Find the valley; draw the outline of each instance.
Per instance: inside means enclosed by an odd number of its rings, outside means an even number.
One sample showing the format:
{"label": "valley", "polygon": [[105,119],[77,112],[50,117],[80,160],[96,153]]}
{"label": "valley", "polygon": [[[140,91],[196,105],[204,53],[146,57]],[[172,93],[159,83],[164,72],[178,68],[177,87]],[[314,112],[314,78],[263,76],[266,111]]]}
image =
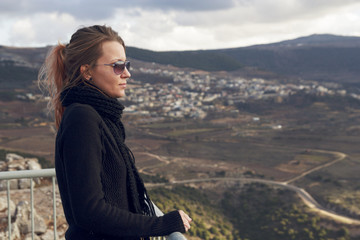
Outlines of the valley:
{"label": "valley", "polygon": [[[260,64],[263,68],[247,66],[232,71],[208,71],[206,67],[200,70],[184,66],[158,64],[166,56],[173,60],[171,53],[161,54],[150,59],[159,62],[151,62],[144,58],[152,57],[151,52],[137,52],[133,50],[133,77],[129,81],[126,97],[121,100],[126,107],[122,119],[127,131],[127,144],[134,153],[137,167],[151,191],[154,201],[165,211],[181,208],[189,211],[196,221],[194,228],[188,235],[189,239],[264,239],[265,235],[269,240],[308,239],[323,239],[354,240],[360,237],[359,225],[322,214],[306,205],[296,193],[285,188],[262,183],[279,183],[304,189],[320,205],[326,210],[356,221],[360,220],[360,149],[360,99],[354,74],[348,81],[323,80],[327,73],[323,71],[322,80],[304,78],[316,73],[304,73],[300,78],[293,72],[287,75],[276,68],[272,70]],[[38,49],[36,58],[30,54],[22,55],[20,50],[13,52],[14,65],[11,61],[0,64],[0,71],[4,71],[0,80],[0,158],[7,152],[16,152],[38,157],[44,169],[54,167],[54,144],[56,132],[51,116],[46,113],[46,96],[42,95],[37,86],[35,73],[46,49]],[[18,69],[15,78],[7,84],[10,74],[3,69]],[[274,46],[257,46],[254,51],[258,54],[261,49]],[[235,61],[234,67],[241,66]],[[13,56],[7,52],[6,57]]]}

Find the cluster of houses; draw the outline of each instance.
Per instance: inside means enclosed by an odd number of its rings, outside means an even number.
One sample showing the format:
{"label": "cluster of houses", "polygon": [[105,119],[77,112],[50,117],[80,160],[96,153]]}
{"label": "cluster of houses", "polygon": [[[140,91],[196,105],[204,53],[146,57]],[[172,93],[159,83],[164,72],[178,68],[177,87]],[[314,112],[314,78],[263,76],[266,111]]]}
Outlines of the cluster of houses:
{"label": "cluster of houses", "polygon": [[[153,67],[133,69],[131,70],[143,74],[150,75],[153,83],[145,83],[135,77],[130,80],[128,84],[127,95],[124,100],[127,102],[125,111],[135,114],[154,119],[175,118],[183,118],[204,119],[210,111],[236,111],[236,104],[245,102],[251,99],[284,98],[299,91],[303,91],[310,94],[325,95],[347,95],[346,90],[341,89],[340,85],[333,83],[322,83],[322,85],[314,81],[301,84],[282,84],[275,80],[266,80],[258,78],[247,79],[240,77],[234,77],[229,74],[218,74],[200,71],[191,71],[162,69],[154,65]],[[45,98],[41,95],[34,95],[30,93],[18,94],[18,98],[24,100],[39,100],[47,101],[50,99]],[[158,77],[170,79],[166,84],[164,81],[155,82]],[[360,99],[360,95],[352,94],[348,95]]]}
{"label": "cluster of houses", "polygon": [[[127,92],[126,100],[131,103],[125,110],[128,112],[150,116],[154,118],[162,117],[181,118],[187,117],[192,118],[205,118],[210,111],[220,111],[218,110],[234,111],[236,103],[245,102],[250,99],[285,98],[299,91],[304,91],[309,94],[326,95],[335,95],[333,94],[345,95],[348,93],[337,84],[331,83],[324,83],[321,85],[314,81],[303,84],[281,84],[274,80],[267,80],[256,78],[248,79],[214,74],[206,72],[195,72],[175,71],[146,68],[134,69],[146,74],[150,74],[154,77],[153,83],[145,83],[133,78]],[[172,78],[172,82],[166,83],[161,82],[156,83],[157,76]],[[219,108],[220,105],[228,107]]]}

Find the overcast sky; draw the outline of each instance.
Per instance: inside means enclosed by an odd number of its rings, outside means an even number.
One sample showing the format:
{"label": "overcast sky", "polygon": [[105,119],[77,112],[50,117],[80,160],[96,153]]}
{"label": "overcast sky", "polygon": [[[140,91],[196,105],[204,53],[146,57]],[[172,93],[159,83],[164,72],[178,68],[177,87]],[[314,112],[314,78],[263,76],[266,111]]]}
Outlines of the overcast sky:
{"label": "overcast sky", "polygon": [[96,24],[106,24],[116,29],[125,41],[126,45],[158,51],[173,50],[187,50],[227,48],[274,42],[315,34],[327,33],[352,36],[360,36],[360,1],[354,0],[125,0],[56,0],[0,0],[0,45],[29,47],[51,45],[61,42],[67,43],[72,33],[81,26],[86,26]]}

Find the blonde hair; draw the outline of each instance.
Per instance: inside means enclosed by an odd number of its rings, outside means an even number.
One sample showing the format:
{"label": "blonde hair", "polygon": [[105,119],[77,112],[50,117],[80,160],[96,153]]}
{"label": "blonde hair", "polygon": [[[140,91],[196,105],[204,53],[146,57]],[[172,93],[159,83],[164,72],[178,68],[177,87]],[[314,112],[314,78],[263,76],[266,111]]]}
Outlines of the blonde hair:
{"label": "blonde hair", "polygon": [[72,36],[70,42],[66,45],[60,43],[52,48],[49,52],[44,63],[39,72],[38,79],[40,87],[48,93],[51,99],[48,105],[49,110],[54,112],[56,129],[59,127],[64,110],[60,97],[61,92],[65,89],[76,86],[85,81],[80,69],[82,65],[88,64],[91,68],[95,66],[97,59],[101,57],[102,53],[102,43],[109,41],[117,41],[125,48],[124,42],[117,32],[110,27],[106,26],[94,25],[94,26],[79,28]]}

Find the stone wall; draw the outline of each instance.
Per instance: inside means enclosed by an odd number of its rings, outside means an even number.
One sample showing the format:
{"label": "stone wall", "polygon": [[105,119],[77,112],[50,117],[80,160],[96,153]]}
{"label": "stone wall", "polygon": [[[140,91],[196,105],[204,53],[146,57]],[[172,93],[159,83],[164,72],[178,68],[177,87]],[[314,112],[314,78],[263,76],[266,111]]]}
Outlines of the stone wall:
{"label": "stone wall", "polygon": [[[39,163],[37,158],[25,158],[19,155],[13,153],[9,153],[6,155],[5,162],[4,160],[0,160],[0,171],[8,171],[29,170],[37,170],[41,169],[41,165]],[[12,179],[14,180],[10,180],[10,189],[25,189],[30,188],[30,180],[28,179]],[[6,181],[0,181],[0,191],[6,190],[7,188]],[[38,179],[37,179],[35,183],[35,184],[39,184],[40,183]]]}
{"label": "stone wall", "polygon": [[[12,230],[11,239],[17,240],[24,239],[31,239],[31,209],[30,204],[26,201],[20,201],[16,206],[12,200],[10,206],[11,212]],[[42,217],[37,214],[36,209],[34,209],[34,227],[35,239],[47,240],[54,239],[53,235],[52,233],[52,238],[44,237],[49,235],[48,231],[48,227],[45,221]],[[7,201],[5,198],[0,198],[0,206],[2,229],[0,233],[0,239],[8,239],[7,218],[7,208],[8,210]]]}

